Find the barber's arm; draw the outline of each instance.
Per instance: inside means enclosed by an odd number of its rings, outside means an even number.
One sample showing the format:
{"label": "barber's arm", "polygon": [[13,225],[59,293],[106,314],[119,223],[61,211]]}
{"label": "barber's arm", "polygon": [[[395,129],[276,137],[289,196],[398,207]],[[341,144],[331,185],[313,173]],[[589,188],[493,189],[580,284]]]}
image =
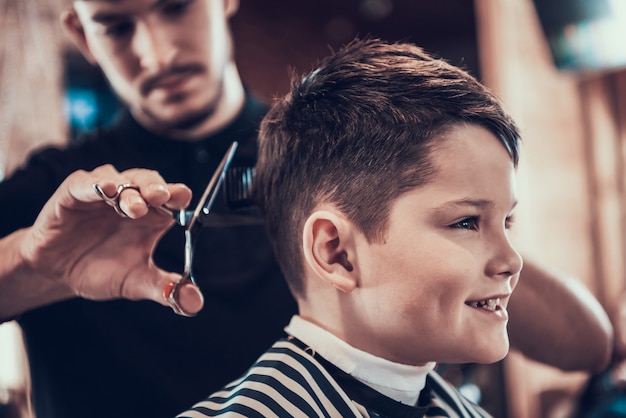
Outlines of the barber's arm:
{"label": "barber's arm", "polygon": [[[122,298],[133,300],[149,299],[167,306],[162,294],[165,284],[178,281],[181,275],[158,269],[151,260],[152,252],[161,235],[175,222],[172,217],[157,209],[163,205],[172,210],[185,209],[191,198],[190,188],[180,184],[168,184],[155,171],[139,169],[117,172],[110,164],[90,171],[76,171],[67,178],[48,201],[31,227],[22,229],[0,239],[0,321],[8,320],[26,311],[55,302],[77,297],[95,300],[108,300]],[[100,197],[93,187],[98,184],[107,196],[114,196],[119,184],[132,184],[140,190],[126,189],[120,194],[119,207],[127,217],[120,215]],[[191,304],[197,306],[199,295],[187,294]]]}
{"label": "barber's arm", "polygon": [[519,351],[529,358],[567,371],[599,371],[605,368],[610,361],[613,344],[613,330],[608,315],[593,294],[578,280],[541,266],[526,259],[519,283],[509,304],[510,321],[509,331],[512,348]]}

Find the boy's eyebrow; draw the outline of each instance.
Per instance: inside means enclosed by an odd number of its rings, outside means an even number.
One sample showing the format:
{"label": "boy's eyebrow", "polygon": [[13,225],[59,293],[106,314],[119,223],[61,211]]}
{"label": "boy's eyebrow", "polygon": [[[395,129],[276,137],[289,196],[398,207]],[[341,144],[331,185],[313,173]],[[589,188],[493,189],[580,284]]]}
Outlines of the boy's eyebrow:
{"label": "boy's eyebrow", "polygon": [[[104,11],[95,13],[91,18],[92,21],[98,23],[106,23],[118,21],[125,18],[130,14],[122,12],[114,12]],[[147,10],[153,10],[157,8],[161,5],[170,0],[156,0]],[[84,0],[87,1],[95,2],[114,3],[118,2],[115,0]]]}
{"label": "boy's eyebrow", "polygon": [[481,209],[488,207],[492,207],[496,204],[492,201],[481,199],[473,199],[467,198],[465,199],[461,199],[453,201],[446,202],[440,206],[433,208],[437,210],[442,209],[444,210],[451,209],[458,207],[463,207],[468,206],[475,207]]}
{"label": "boy's eyebrow", "polygon": [[[467,206],[474,207],[479,209],[492,208],[496,205],[494,201],[483,199],[476,199],[467,198],[448,202],[432,209],[437,210],[448,210]],[[511,210],[517,206],[518,201],[516,199],[511,207]]]}

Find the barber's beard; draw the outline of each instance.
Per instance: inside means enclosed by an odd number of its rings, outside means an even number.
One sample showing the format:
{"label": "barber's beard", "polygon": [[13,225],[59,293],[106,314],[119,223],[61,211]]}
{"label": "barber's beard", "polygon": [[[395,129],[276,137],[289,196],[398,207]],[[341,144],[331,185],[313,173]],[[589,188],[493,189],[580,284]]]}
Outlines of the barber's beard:
{"label": "barber's beard", "polygon": [[186,131],[191,130],[199,126],[208,119],[215,113],[215,106],[211,105],[204,108],[185,115],[177,119],[170,121],[164,121],[162,120],[148,109],[144,109],[143,111],[146,116],[154,121],[154,126],[163,134],[174,132]]}
{"label": "barber's beard", "polygon": [[[185,113],[181,117],[167,121],[161,118],[147,107],[142,107],[141,110],[146,117],[151,120],[154,127],[159,133],[164,135],[189,131],[192,131],[204,123],[214,115],[217,109],[219,103],[223,95],[222,86],[220,86],[217,94],[212,97],[211,101],[201,108]],[[174,97],[170,102],[174,102],[178,99]],[[185,98],[180,98],[181,103]]]}

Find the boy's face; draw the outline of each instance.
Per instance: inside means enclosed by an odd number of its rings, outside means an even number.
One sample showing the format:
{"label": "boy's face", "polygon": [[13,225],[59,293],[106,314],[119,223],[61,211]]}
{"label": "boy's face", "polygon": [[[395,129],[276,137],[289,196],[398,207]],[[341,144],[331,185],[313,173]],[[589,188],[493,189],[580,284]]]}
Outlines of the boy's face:
{"label": "boy's face", "polygon": [[[509,243],[508,228],[516,201],[515,168],[505,148],[490,132],[477,126],[461,125],[444,135],[445,141],[431,154],[437,171],[431,182],[400,197],[392,206],[389,229],[385,239],[378,243],[369,243],[364,239],[360,240],[357,249],[360,277],[357,291],[352,293],[352,307],[358,316],[351,325],[348,338],[360,348],[390,360],[406,364],[419,364],[431,361],[446,362],[494,362],[505,356],[509,348],[506,307],[522,267],[522,259]],[[365,325],[353,328],[355,322]]]}
{"label": "boy's face", "polygon": [[227,20],[236,8],[236,1],[222,0],[79,0],[74,2],[74,25],[80,29],[70,34],[85,56],[92,62],[100,66],[115,91],[139,119],[153,126],[172,129],[181,128],[202,120],[211,114],[222,93],[225,67],[229,64],[232,56],[230,35],[227,25]]}

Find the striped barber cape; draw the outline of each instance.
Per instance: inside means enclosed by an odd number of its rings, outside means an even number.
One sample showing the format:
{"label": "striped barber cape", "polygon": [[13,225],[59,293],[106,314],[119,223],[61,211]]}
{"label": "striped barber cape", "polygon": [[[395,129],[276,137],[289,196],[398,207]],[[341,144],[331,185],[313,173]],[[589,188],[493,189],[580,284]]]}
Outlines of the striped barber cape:
{"label": "striped barber cape", "polygon": [[434,417],[466,418],[491,417],[486,411],[465,398],[434,371],[427,376],[426,385],[420,395],[417,406],[405,405],[379,393],[340,370],[292,336],[278,341],[241,377],[195,405],[189,410],[178,415],[177,418],[224,417],[369,417],[373,418],[396,417],[411,418]]}

